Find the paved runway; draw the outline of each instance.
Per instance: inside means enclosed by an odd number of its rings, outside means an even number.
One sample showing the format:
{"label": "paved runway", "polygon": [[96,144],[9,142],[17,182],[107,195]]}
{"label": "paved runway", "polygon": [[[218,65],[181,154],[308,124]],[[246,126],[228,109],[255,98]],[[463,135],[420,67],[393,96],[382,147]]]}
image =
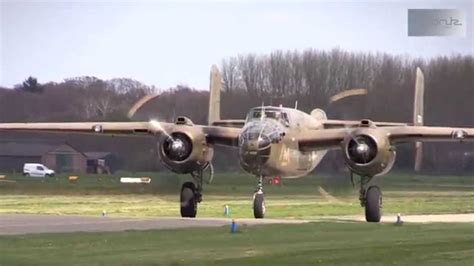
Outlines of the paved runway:
{"label": "paved runway", "polygon": [[[184,218],[124,218],[110,217],[88,216],[82,216],[40,215],[18,214],[0,214],[0,235],[17,235],[35,233],[83,232],[104,232],[134,230],[163,229],[170,229],[196,227],[214,227],[229,226],[232,219],[224,218],[198,218],[194,219]],[[364,221],[364,216],[339,216],[337,217],[322,217],[312,220],[269,219],[236,219],[237,223],[241,225],[274,224],[292,224],[305,223],[313,221]],[[470,222],[474,223],[474,214],[443,214],[441,215],[417,215],[401,216],[404,222],[422,223],[441,222]],[[392,215],[383,216],[382,222],[387,223],[391,223],[396,221],[396,216]]]}
{"label": "paved runway", "polygon": [[[469,213],[467,214],[435,214],[413,215],[402,215],[400,219],[404,222],[413,223],[474,223],[474,213]],[[332,217],[335,219],[341,221],[365,221],[365,217],[361,215],[357,216],[346,216]],[[397,215],[383,215],[381,222],[384,223],[394,223],[397,219]]]}
{"label": "paved runway", "polygon": [[[220,218],[198,218],[194,219],[186,218],[128,218],[81,216],[39,215],[19,214],[0,214],[0,235],[13,235],[35,233],[77,232],[97,232],[135,230],[160,229],[186,228],[191,227],[218,227],[230,225],[232,219]],[[301,220],[263,219],[237,219],[238,225],[276,224],[285,224],[304,223],[309,221]]]}

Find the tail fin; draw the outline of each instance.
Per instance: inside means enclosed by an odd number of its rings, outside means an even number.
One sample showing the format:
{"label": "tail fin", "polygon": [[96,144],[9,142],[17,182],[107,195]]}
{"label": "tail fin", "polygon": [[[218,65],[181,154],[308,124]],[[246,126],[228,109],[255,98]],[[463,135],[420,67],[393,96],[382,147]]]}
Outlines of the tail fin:
{"label": "tail fin", "polygon": [[[417,68],[416,73],[415,92],[414,99],[413,126],[423,126],[424,122],[424,77],[423,73],[420,68]],[[419,172],[422,166],[423,150],[422,142],[416,142],[415,151],[415,161],[414,168],[415,172]]]}
{"label": "tail fin", "polygon": [[209,104],[208,123],[210,126],[214,122],[220,120],[220,93],[222,85],[222,77],[217,66],[215,65],[214,64],[211,68],[210,79],[210,89]]}

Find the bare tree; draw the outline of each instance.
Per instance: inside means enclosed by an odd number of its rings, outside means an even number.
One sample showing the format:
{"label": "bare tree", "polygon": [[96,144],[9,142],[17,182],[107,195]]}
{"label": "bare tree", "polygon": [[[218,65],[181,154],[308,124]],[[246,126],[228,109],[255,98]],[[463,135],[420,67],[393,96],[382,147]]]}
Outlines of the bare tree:
{"label": "bare tree", "polygon": [[232,57],[227,60],[223,60],[221,69],[222,69],[223,84],[223,88],[225,92],[227,92],[231,93],[242,88],[242,83],[240,71],[238,67],[238,59],[234,57]]}

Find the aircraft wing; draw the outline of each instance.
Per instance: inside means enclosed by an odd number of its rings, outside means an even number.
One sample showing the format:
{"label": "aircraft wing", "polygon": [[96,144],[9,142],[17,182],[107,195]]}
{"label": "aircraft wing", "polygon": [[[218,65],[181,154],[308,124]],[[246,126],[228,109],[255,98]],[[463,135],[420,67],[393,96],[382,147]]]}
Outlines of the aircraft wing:
{"label": "aircraft wing", "polygon": [[240,120],[234,119],[236,120],[232,120],[228,119],[230,120],[220,120],[214,121],[210,124],[213,126],[217,126],[228,127],[242,128],[245,124],[246,121],[244,120]]}
{"label": "aircraft wing", "polygon": [[[324,127],[328,129],[333,128],[345,128],[358,127],[360,124],[360,119],[359,121],[353,120],[355,121],[347,120],[324,120],[322,121],[321,121]],[[404,123],[384,122],[372,122],[378,127],[401,126],[406,126],[409,124]]]}
{"label": "aircraft wing", "polygon": [[[391,143],[394,144],[408,142],[415,142],[419,141],[426,142],[435,141],[446,142],[455,141],[459,142],[468,141],[474,141],[474,128],[435,127],[423,126],[389,126],[376,129],[385,132]],[[297,140],[301,151],[321,150],[340,147],[343,140],[357,128],[334,128],[332,129],[323,129],[308,131],[299,135]]]}
{"label": "aircraft wing", "polygon": [[238,141],[241,129],[239,128],[224,127],[212,126],[200,126],[206,135],[207,141],[211,144],[217,145],[237,147],[238,145]]}
{"label": "aircraft wing", "polygon": [[438,141],[444,142],[453,141],[474,141],[474,128],[464,128],[442,127],[418,126],[409,126],[405,127],[397,127],[383,128],[388,131],[389,137],[392,143],[410,142],[419,141],[425,142]]}
{"label": "aircraft wing", "polygon": [[300,150],[305,151],[320,150],[331,149],[329,148],[339,147],[341,143],[344,139],[349,133],[351,129],[341,128],[336,129],[321,129],[309,131],[300,134],[297,139]]}
{"label": "aircraft wing", "polygon": [[[177,125],[173,123],[167,123],[152,121],[148,122],[74,122],[52,123],[0,123],[0,131],[30,131],[34,132],[79,133],[117,135],[147,135],[160,134],[165,131],[171,133],[174,129],[179,130]],[[208,141],[212,144],[230,146],[237,146],[240,128],[221,127],[213,126],[200,126],[196,125],[195,127],[200,128],[205,135]]]}
{"label": "aircraft wing", "polygon": [[[47,132],[54,132],[93,133],[120,134],[124,135],[140,133],[151,133],[155,131],[151,123],[149,122],[62,122],[58,123],[0,123],[0,130],[24,131]],[[162,124],[169,124],[167,123],[159,123]]]}

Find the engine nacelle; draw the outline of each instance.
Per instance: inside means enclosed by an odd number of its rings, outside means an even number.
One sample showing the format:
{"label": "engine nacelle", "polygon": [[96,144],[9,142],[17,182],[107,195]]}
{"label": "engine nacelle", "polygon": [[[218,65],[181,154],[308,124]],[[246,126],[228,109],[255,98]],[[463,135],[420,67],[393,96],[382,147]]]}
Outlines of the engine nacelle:
{"label": "engine nacelle", "polygon": [[390,171],[394,164],[396,156],[396,154],[391,145],[386,133],[382,129],[368,128],[360,128],[353,131],[348,135],[342,143],[345,161],[350,170],[358,175],[371,177],[374,176],[383,175]]}
{"label": "engine nacelle", "polygon": [[167,134],[163,134],[159,142],[158,151],[160,155],[160,158],[164,165],[172,171],[181,174],[190,173],[194,171],[202,169],[207,166],[212,159],[213,155],[213,147],[208,146],[205,135],[200,128],[192,125],[192,123],[179,123],[179,119],[172,131]]}

